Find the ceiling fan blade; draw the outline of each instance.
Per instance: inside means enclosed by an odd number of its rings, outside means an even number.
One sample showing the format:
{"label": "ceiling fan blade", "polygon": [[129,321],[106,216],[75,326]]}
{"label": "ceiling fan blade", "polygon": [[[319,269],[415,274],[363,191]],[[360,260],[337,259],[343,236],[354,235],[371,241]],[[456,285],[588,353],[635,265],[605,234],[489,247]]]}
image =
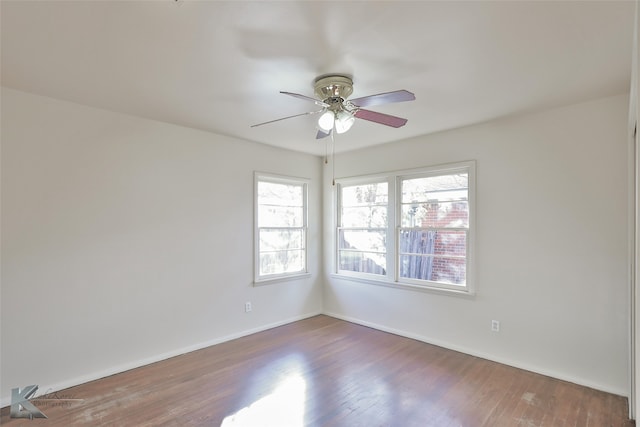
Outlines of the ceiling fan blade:
{"label": "ceiling fan blade", "polygon": [[327,137],[331,134],[331,130],[330,130],[327,132],[324,131],[319,129],[316,136],[316,139],[321,139]]}
{"label": "ceiling fan blade", "polygon": [[355,114],[355,117],[366,120],[374,122],[396,128],[402,127],[407,123],[407,119],[363,109],[358,109]]}
{"label": "ceiling fan blade", "polygon": [[373,105],[377,105],[389,103],[400,102],[415,100],[415,95],[409,91],[403,90],[396,91],[372,95],[354,99],[351,99],[350,102],[359,107],[365,107]]}
{"label": "ceiling fan blade", "polygon": [[295,93],[288,92],[284,91],[280,91],[281,94],[284,94],[298,98],[310,101],[316,103],[316,104],[324,107],[328,107],[329,105],[322,101],[311,97]]}
{"label": "ceiling fan blade", "polygon": [[317,110],[319,111],[315,111],[307,112],[303,113],[285,117],[265,122],[257,124],[251,125],[251,127],[256,127],[284,120],[291,118],[319,113],[325,110]]}

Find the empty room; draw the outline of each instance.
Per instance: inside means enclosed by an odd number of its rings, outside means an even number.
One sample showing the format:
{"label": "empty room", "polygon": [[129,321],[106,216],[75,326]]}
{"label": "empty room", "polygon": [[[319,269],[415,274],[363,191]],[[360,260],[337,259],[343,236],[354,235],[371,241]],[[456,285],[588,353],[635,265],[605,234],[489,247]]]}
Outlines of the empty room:
{"label": "empty room", "polygon": [[0,0],[1,130],[0,424],[10,426],[420,427],[567,426],[632,426],[640,408],[640,293],[637,289],[638,222],[638,0],[613,1],[40,1]]}

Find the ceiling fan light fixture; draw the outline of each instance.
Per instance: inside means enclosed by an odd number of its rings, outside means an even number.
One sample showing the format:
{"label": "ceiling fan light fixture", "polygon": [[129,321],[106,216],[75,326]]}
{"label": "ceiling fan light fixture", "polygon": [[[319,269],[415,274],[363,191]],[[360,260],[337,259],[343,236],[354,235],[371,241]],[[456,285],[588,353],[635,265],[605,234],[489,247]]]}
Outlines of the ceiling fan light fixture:
{"label": "ceiling fan light fixture", "polygon": [[326,110],[319,118],[318,121],[318,125],[322,130],[327,131],[327,132],[332,130],[334,126],[335,120],[335,115],[333,111]]}
{"label": "ceiling fan light fixture", "polygon": [[337,113],[335,123],[336,133],[341,134],[347,132],[351,128],[355,121],[353,114],[344,110]]}

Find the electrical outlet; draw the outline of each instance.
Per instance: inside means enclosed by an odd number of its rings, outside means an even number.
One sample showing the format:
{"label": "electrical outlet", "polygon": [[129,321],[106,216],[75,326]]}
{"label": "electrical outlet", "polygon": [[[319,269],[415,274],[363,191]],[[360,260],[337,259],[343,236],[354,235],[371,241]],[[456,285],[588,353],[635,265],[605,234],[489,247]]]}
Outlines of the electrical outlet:
{"label": "electrical outlet", "polygon": [[497,320],[492,320],[491,323],[491,330],[494,332],[499,332],[500,330],[500,322]]}
{"label": "electrical outlet", "polygon": [[252,306],[251,302],[246,302],[245,305],[245,312],[247,313],[252,311]]}

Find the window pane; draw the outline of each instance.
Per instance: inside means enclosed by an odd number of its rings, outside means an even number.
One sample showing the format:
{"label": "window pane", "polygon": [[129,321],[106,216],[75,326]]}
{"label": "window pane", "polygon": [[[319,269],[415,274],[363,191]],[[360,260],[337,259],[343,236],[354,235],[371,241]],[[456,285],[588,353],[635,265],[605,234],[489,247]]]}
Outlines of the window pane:
{"label": "window pane", "polygon": [[468,173],[460,173],[458,174],[445,175],[410,179],[404,179],[402,182],[402,204],[418,202],[437,201],[444,201],[467,200],[468,188]]}
{"label": "window pane", "polygon": [[425,280],[449,284],[462,285],[466,285],[466,259],[459,258],[436,257],[425,255],[400,255],[400,277]]}
{"label": "window pane", "polygon": [[425,254],[447,256],[453,256],[466,257],[466,231],[422,230],[401,230],[400,235],[400,254]]}
{"label": "window pane", "polygon": [[455,174],[402,180],[401,226],[406,227],[468,227],[468,173]]}
{"label": "window pane", "polygon": [[340,230],[339,235],[339,249],[352,249],[362,251],[379,252],[383,254],[386,252],[386,231],[374,230]]}
{"label": "window pane", "polygon": [[469,228],[469,209],[467,201],[444,202],[433,201],[426,203],[415,203],[402,205],[402,227],[421,227],[444,228],[448,227],[465,228]]}
{"label": "window pane", "polygon": [[343,227],[377,228],[387,227],[387,210],[386,206],[382,207],[378,206],[366,206],[364,207],[357,207],[343,208],[341,218]]}
{"label": "window pane", "polygon": [[283,251],[264,252],[260,254],[260,275],[291,273],[304,271],[305,260],[304,259],[304,250],[281,250]]}
{"label": "window pane", "polygon": [[362,185],[348,186],[342,187],[341,196],[342,207],[366,206],[375,205],[386,205],[388,201],[388,186],[386,182],[380,182],[382,183],[377,183]]}
{"label": "window pane", "polygon": [[299,229],[260,229],[260,252],[281,250],[302,249],[304,248],[303,230]]}
{"label": "window pane", "polygon": [[266,205],[260,205],[258,208],[258,227],[300,227],[304,226],[304,212],[303,207],[284,206]]}
{"label": "window pane", "polygon": [[292,206],[302,207],[304,199],[303,196],[303,185],[299,184],[288,184],[260,181],[258,184],[258,204],[263,205]]}
{"label": "window pane", "polygon": [[339,253],[339,269],[349,271],[383,275],[386,274],[386,258],[384,254],[363,252],[358,252],[341,250]]}

